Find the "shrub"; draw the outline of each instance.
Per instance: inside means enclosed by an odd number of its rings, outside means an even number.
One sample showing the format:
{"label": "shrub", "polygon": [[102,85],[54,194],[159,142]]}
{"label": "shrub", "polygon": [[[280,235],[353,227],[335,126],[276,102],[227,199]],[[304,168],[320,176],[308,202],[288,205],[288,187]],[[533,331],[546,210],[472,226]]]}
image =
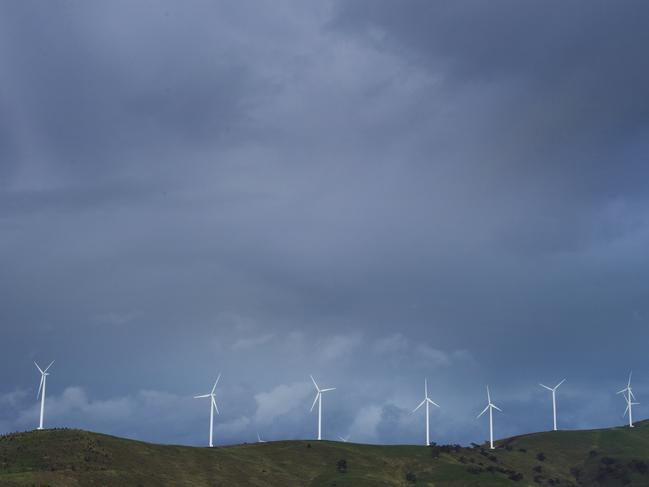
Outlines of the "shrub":
{"label": "shrub", "polygon": [[405,477],[407,482],[411,483],[415,483],[416,481],[416,477],[415,473],[411,472],[407,472]]}
{"label": "shrub", "polygon": [[603,464],[606,465],[611,465],[616,463],[616,461],[614,458],[608,457],[604,457],[599,461]]}
{"label": "shrub", "polygon": [[348,468],[347,461],[344,459],[339,459],[336,465],[339,472],[342,473],[346,473]]}
{"label": "shrub", "polygon": [[515,481],[519,481],[523,479],[523,476],[520,472],[516,472],[508,476],[509,479]]}

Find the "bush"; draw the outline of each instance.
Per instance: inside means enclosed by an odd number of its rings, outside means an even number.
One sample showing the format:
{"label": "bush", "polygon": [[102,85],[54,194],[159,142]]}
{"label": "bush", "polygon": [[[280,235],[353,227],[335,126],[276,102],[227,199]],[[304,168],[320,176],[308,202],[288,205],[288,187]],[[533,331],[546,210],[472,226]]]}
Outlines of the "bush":
{"label": "bush", "polygon": [[336,465],[339,472],[342,473],[346,473],[348,468],[347,461],[344,459],[339,459]]}
{"label": "bush", "polygon": [[616,463],[616,461],[614,458],[608,457],[603,457],[600,461],[602,464],[607,465],[612,465]]}
{"label": "bush", "polygon": [[539,452],[536,456],[537,460],[542,462],[546,460],[546,457],[544,453],[543,452]]}
{"label": "bush", "polygon": [[520,472],[516,472],[508,476],[509,479],[515,481],[519,481],[523,479],[523,476]]}
{"label": "bush", "polygon": [[629,467],[641,474],[646,474],[649,470],[649,468],[646,462],[641,460],[637,460],[633,459],[629,464]]}
{"label": "bush", "polygon": [[405,477],[407,482],[411,483],[415,483],[416,481],[416,475],[412,472],[407,472]]}

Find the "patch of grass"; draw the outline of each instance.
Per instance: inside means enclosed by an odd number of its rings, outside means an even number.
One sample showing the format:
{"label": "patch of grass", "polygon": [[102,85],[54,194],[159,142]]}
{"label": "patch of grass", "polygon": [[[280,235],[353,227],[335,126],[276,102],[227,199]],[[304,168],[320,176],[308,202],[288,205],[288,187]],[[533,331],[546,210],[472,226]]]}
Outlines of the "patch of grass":
{"label": "patch of grass", "polygon": [[220,486],[356,486],[389,486],[482,487],[548,485],[573,486],[649,485],[649,422],[640,422],[635,429],[617,428],[601,430],[547,432],[521,436],[499,441],[495,452],[476,444],[470,448],[448,445],[421,446],[369,445],[323,441],[284,441],[216,448],[202,448],[151,444],[83,431],[60,429],[11,434],[0,437],[0,485],[21,487],[37,485],[62,486]]}

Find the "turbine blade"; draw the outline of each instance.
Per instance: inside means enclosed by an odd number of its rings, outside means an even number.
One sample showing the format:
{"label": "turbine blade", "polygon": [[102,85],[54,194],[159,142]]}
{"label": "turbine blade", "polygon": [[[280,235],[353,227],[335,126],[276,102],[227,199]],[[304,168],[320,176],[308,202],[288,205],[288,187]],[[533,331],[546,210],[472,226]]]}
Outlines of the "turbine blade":
{"label": "turbine blade", "polygon": [[315,380],[311,374],[310,376],[312,381],[314,385],[318,391],[319,393],[320,391],[320,390]]}
{"label": "turbine blade", "polygon": [[629,410],[630,406],[628,403],[627,405],[624,412],[622,416],[628,415],[627,414]]}
{"label": "turbine blade", "polygon": [[424,399],[412,412],[414,413],[415,412],[422,406],[426,403],[426,399]]}
{"label": "turbine blade", "polygon": [[487,384],[487,391],[488,399],[488,403],[491,403],[490,394],[489,386]]}
{"label": "turbine blade", "polygon": [[46,373],[53,364],[55,362],[53,361],[45,368],[44,373]]}
{"label": "turbine blade", "polygon": [[501,412],[503,411],[498,407],[492,404],[491,405],[492,407]]}
{"label": "turbine blade", "polygon": [[489,408],[491,406],[487,405],[483,411],[478,415],[476,419],[481,417]]}
{"label": "turbine blade", "polygon": [[427,397],[427,401],[431,404],[439,408],[441,407],[436,403],[430,399],[428,398]]}
{"label": "turbine blade", "polygon": [[626,392],[627,390],[627,388],[624,389],[617,392],[616,393],[616,394],[620,394]]}
{"label": "turbine blade", "polygon": [[221,376],[221,374],[219,373],[215,382],[212,390],[211,393],[214,394],[214,392],[219,381]]}
{"label": "turbine blade", "polygon": [[320,396],[320,391],[317,392],[312,405],[310,409],[310,411],[313,411],[313,407],[314,408],[317,401]]}
{"label": "turbine blade", "polygon": [[427,383],[427,378],[425,378],[425,397],[428,398]]}
{"label": "turbine blade", "polygon": [[193,397],[195,398],[206,398],[211,396],[211,394],[203,394],[205,395],[199,395]]}
{"label": "turbine blade", "polygon": [[555,389],[556,389],[563,384],[566,380],[565,378],[559,382],[554,388]]}
{"label": "turbine blade", "polygon": [[553,389],[541,383],[539,385],[544,388],[550,391],[554,390]]}
{"label": "turbine blade", "polygon": [[44,374],[44,372],[36,362],[34,360],[34,363],[41,374]]}
{"label": "turbine blade", "polygon": [[42,374],[37,394],[37,400],[40,396],[44,381],[44,374]]}
{"label": "turbine blade", "polygon": [[321,393],[331,391],[336,389],[335,387],[333,388],[328,388],[320,390]]}
{"label": "turbine blade", "polygon": [[214,396],[211,396],[211,400],[212,404],[215,409],[218,415],[219,413],[220,415],[220,411],[219,410],[216,402]]}
{"label": "turbine blade", "polygon": [[628,381],[627,388],[630,387],[631,383],[632,372],[631,370],[629,376]]}
{"label": "turbine blade", "polygon": [[632,390],[629,387],[628,391],[629,389],[629,393],[632,398],[635,399],[635,396]]}

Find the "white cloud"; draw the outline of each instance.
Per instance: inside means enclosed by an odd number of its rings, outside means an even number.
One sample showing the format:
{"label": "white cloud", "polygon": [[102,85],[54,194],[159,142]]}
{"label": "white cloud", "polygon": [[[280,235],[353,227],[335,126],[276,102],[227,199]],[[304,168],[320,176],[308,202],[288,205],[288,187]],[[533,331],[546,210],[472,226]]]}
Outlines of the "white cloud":
{"label": "white cloud", "polygon": [[431,347],[425,344],[419,344],[416,348],[416,352],[420,359],[428,363],[433,366],[442,367],[448,367],[451,363],[451,355],[447,352]]}
{"label": "white cloud", "polygon": [[377,427],[381,420],[382,412],[382,407],[377,405],[364,406],[359,410],[349,428],[349,435],[356,441],[367,441],[369,442],[376,441],[377,437]]}
{"label": "white cloud", "polygon": [[469,362],[474,360],[472,356],[467,350],[459,350],[447,351],[435,348],[425,343],[415,343],[399,332],[394,334],[379,338],[374,341],[372,345],[372,349],[375,354],[389,356],[400,356],[406,354],[414,356],[417,360],[420,363],[435,367],[447,367],[458,362]]}
{"label": "white cloud", "polygon": [[16,407],[28,394],[27,390],[23,389],[18,389],[8,393],[0,394],[0,405],[12,407]]}
{"label": "white cloud", "polygon": [[[46,395],[46,423],[52,425],[62,425],[77,427],[86,427],[91,424],[118,425],[123,425],[139,419],[147,422],[171,420],[177,417],[187,404],[186,398],[165,392],[146,390],[139,391],[135,394],[105,399],[90,399],[83,387],[74,386],[66,388],[60,395]],[[39,403],[35,400],[33,405],[26,409],[17,417],[16,424],[20,427],[26,427],[36,423],[39,413]]]}
{"label": "white cloud", "polygon": [[262,345],[270,341],[275,336],[272,332],[258,336],[245,338],[240,338],[235,341],[232,346],[233,350],[237,351],[249,349]]}
{"label": "white cloud", "polygon": [[330,336],[321,342],[320,347],[320,357],[325,361],[331,361],[336,360],[348,355],[357,347],[362,343],[362,335],[358,333],[343,335],[344,334]]}
{"label": "white cloud", "polygon": [[278,417],[288,413],[297,408],[304,408],[308,407],[308,398],[312,392],[313,387],[310,383],[302,382],[278,386],[269,392],[260,393],[255,395],[255,400],[257,403],[257,409],[255,415],[255,421],[261,423],[269,423]]}
{"label": "white cloud", "polygon": [[374,343],[372,347],[375,353],[383,355],[384,354],[394,354],[406,351],[409,347],[409,342],[407,338],[399,332],[385,337],[377,339]]}
{"label": "white cloud", "polygon": [[234,419],[224,423],[216,423],[215,428],[217,434],[232,436],[237,435],[241,433],[246,430],[251,423],[251,419],[245,416],[241,416]]}

